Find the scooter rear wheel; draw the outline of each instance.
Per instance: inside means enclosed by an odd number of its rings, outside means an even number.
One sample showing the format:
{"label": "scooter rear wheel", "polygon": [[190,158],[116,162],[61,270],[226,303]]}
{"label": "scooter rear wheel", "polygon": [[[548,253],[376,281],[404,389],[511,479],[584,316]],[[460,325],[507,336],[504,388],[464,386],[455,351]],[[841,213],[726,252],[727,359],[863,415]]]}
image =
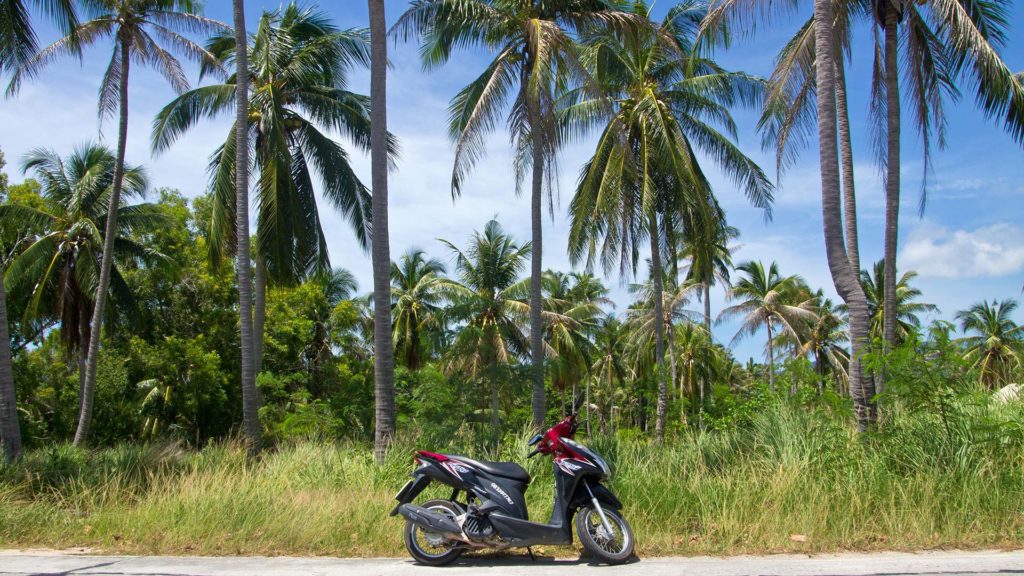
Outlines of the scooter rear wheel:
{"label": "scooter rear wheel", "polygon": [[[442,566],[453,562],[460,557],[464,550],[457,541],[451,540],[440,534],[429,531],[407,520],[403,531],[404,541],[407,549],[411,556],[419,563],[431,566]],[[422,507],[448,516],[453,519],[462,512],[451,501],[436,499],[423,503]]]}
{"label": "scooter rear wheel", "polygon": [[585,505],[580,509],[576,517],[576,524],[577,534],[585,550],[593,557],[607,564],[619,564],[625,562],[631,558],[634,550],[634,537],[628,522],[617,510],[601,507],[612,529],[610,535],[606,529],[598,511]]}

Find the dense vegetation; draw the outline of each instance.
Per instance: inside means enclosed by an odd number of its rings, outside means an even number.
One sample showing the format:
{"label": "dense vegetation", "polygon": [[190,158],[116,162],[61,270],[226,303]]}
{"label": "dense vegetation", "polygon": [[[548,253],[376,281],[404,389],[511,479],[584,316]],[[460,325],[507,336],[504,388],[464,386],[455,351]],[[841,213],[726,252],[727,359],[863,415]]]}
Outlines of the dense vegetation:
{"label": "dense vegetation", "polygon": [[[813,15],[781,53],[769,80],[722,68],[708,49],[774,12],[752,3],[682,1],[655,22],[648,3],[637,1],[413,0],[390,34],[420,44],[425,66],[441,66],[463,48],[486,49],[494,56],[478,78],[453,95],[448,130],[456,151],[450,192],[457,197],[500,120],[511,135],[517,190],[531,183],[532,237],[515,238],[493,219],[468,238],[445,238],[445,253],[389,253],[386,175],[400,143],[383,122],[386,58],[383,1],[370,0],[371,30],[340,30],[314,7],[290,3],[264,13],[247,35],[242,0],[234,0],[234,27],[206,18],[192,0],[96,0],[39,4],[63,36],[40,51],[26,2],[0,0],[0,67],[12,96],[56,59],[104,42],[113,50],[97,102],[101,117],[118,115],[117,148],[86,141],[72,152],[38,149],[12,162],[25,179],[16,185],[0,167],[0,435],[9,462],[0,469],[0,542],[16,544],[91,544],[127,551],[395,553],[394,525],[381,520],[415,443],[521,460],[522,434],[559,415],[571,394],[585,392],[585,436],[612,457],[618,488],[647,552],[996,545],[1021,541],[1021,479],[1024,418],[1013,387],[1024,375],[1024,327],[1014,322],[1016,300],[965,302],[953,322],[921,320],[936,309],[896,265],[900,181],[899,108],[910,105],[928,157],[933,140],[943,145],[943,105],[967,86],[1016,141],[1024,139],[1024,85],[998,57],[1008,28],[1005,0],[865,3],[815,0]],[[733,262],[732,250],[740,231],[730,226],[706,172],[719,169],[769,217],[776,185],[739,147],[732,109],[760,110],[763,142],[777,151],[780,173],[817,127],[826,255],[838,300],[773,262]],[[886,188],[886,250],[878,263],[861,264],[844,73],[851,21],[867,18],[878,26],[871,109]],[[154,67],[177,93],[153,120],[152,149],[158,155],[204,118],[237,114],[223,144],[201,160],[211,175],[208,190],[170,190],[150,181],[143,166],[126,161],[129,68]],[[597,134],[569,206],[571,272],[543,268],[542,211],[564,143]],[[353,244],[370,248],[375,282],[368,294],[328,255],[317,191],[351,224]],[[711,328],[739,319],[735,340],[765,336],[765,363],[739,362]],[[615,309],[596,269],[633,280],[631,301]],[[372,153],[372,184],[368,188],[350,165],[349,149]],[[371,68],[371,97],[349,91],[349,75],[359,67]],[[200,85],[192,88],[177,55],[198,62]],[[725,290],[728,307],[712,310],[712,290]],[[544,515],[544,490],[531,490],[538,515]],[[912,87],[900,94],[899,58]]]}

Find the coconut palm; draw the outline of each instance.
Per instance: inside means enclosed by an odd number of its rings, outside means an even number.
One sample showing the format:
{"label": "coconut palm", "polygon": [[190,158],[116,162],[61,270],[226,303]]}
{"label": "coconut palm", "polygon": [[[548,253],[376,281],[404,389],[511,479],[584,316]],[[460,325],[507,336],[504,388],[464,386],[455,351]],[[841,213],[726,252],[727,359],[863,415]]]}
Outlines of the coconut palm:
{"label": "coconut palm", "polygon": [[368,0],[371,35],[371,109],[372,119],[371,132],[372,212],[376,225],[372,233],[372,252],[375,306],[374,366],[375,370],[375,454],[380,462],[395,432],[394,375],[394,353],[391,330],[391,299],[389,273],[391,263],[388,220],[388,160],[389,150],[386,107],[387,49],[387,37],[384,0]]}
{"label": "coconut palm", "polygon": [[433,350],[437,350],[438,340],[443,330],[442,309],[445,266],[439,259],[427,258],[424,251],[415,249],[405,252],[398,263],[392,263],[390,272],[392,285],[393,317],[392,338],[396,352],[407,368],[414,371],[420,368]]}
{"label": "coconut palm", "polygon": [[958,341],[966,348],[964,358],[973,362],[973,366],[978,369],[980,382],[991,389],[1011,383],[1024,367],[1024,327],[1013,321],[1012,316],[1019,305],[1016,301],[1007,299],[1002,301],[984,301],[957,313],[955,317],[966,335]]}
{"label": "coconut palm", "polygon": [[[234,178],[227,181],[221,193],[229,196],[233,193],[235,201],[235,236],[237,251],[235,262],[239,298],[240,352],[241,366],[240,370],[243,411],[243,427],[248,458],[253,460],[261,448],[262,434],[259,419],[259,398],[256,386],[256,356],[254,352],[253,299],[250,266],[249,191],[250,104],[247,29],[245,23],[245,11],[244,0],[232,0],[233,12],[235,50],[235,90],[233,94],[235,104],[234,151],[224,150],[229,163],[233,152],[234,162]],[[232,93],[225,96],[230,100]]]}
{"label": "coconut palm", "polygon": [[742,316],[742,323],[732,342],[755,334],[763,325],[767,331],[768,376],[770,390],[774,392],[775,337],[779,335],[797,338],[802,323],[816,321],[815,315],[811,309],[813,302],[802,279],[798,276],[781,276],[776,262],[771,262],[767,269],[762,262],[747,261],[735,269],[743,275],[728,292],[728,299],[737,303],[724,309],[718,317],[718,323]]}
{"label": "coconut palm", "polygon": [[5,462],[12,462],[20,456],[21,450],[21,439],[17,408],[16,394],[14,385],[6,302],[7,302],[4,278],[5,259],[0,265],[0,444],[3,448]]}
{"label": "coconut palm", "polygon": [[483,233],[475,232],[465,250],[460,249],[450,242],[442,240],[454,256],[457,281],[447,281],[444,287],[446,297],[451,303],[448,312],[451,321],[463,324],[456,336],[446,362],[446,370],[491,384],[491,422],[496,439],[500,434],[499,369],[519,358],[525,358],[529,350],[527,338],[520,327],[520,322],[528,315],[529,306],[508,293],[514,287],[530,255],[530,244],[520,245],[494,219],[485,225]]}
{"label": "coconut palm", "polygon": [[317,379],[327,361],[333,356],[332,335],[337,331],[335,309],[344,301],[351,300],[358,289],[358,284],[353,274],[345,269],[337,268],[330,271],[317,273],[309,280],[317,289],[317,296],[309,316],[313,323],[313,335],[303,354],[307,370]]}
{"label": "coconut palm", "polygon": [[[595,330],[593,361],[590,367],[590,373],[596,385],[603,388],[608,400],[608,422],[610,426],[610,432],[614,435],[616,406],[615,400],[618,393],[631,375],[623,360],[627,338],[627,328],[614,316],[609,314],[598,320]],[[620,390],[615,390],[618,383]]]}
{"label": "coconut palm", "polygon": [[[990,116],[1003,116],[1004,125],[1018,143],[1024,144],[1024,88],[998,55],[1007,42],[1008,22],[1006,16],[1010,1],[994,0],[979,7],[956,0],[927,0],[919,2],[899,1],[874,3],[875,22],[882,32],[883,40],[875,33],[874,84],[871,109],[880,131],[884,120],[885,149],[878,154],[885,168],[886,210],[884,257],[886,275],[883,279],[883,339],[889,345],[896,343],[898,291],[896,269],[900,196],[901,70],[909,89],[906,95],[924,150],[924,182],[928,176],[933,138],[942,148],[945,143],[945,100],[955,101],[959,96],[958,82],[976,90],[978,105]],[[924,207],[926,187],[922,186],[921,211]]]}
{"label": "coconut palm", "polygon": [[[25,238],[24,247],[9,264],[6,281],[12,291],[27,295],[23,321],[27,323],[45,321],[61,323],[60,337],[69,356],[78,355],[80,407],[85,398],[87,354],[93,335],[89,318],[93,310],[100,258],[112,194],[116,156],[107,148],[91,142],[77,148],[65,159],[52,150],[37,148],[27,154],[22,164],[23,172],[31,172],[41,184],[44,204],[39,208],[16,204],[0,205],[0,224],[6,229],[18,229],[30,223],[32,233]],[[115,261],[159,263],[162,257],[129,237],[165,223],[166,219],[158,206],[151,204],[137,204],[118,207],[116,237],[112,244]],[[124,171],[122,190],[127,199],[140,198],[147,190],[148,180],[142,168],[127,166]],[[131,305],[131,292],[115,264],[111,270],[111,292],[122,305]]]}
{"label": "coconut palm", "polygon": [[[920,315],[938,311],[935,305],[916,301],[922,296],[922,292],[910,284],[917,276],[917,272],[909,271],[901,275],[897,283],[896,316],[897,320],[895,342],[898,346],[922,327]],[[874,340],[883,338],[885,269],[884,261],[877,261],[873,267],[873,272],[861,270],[861,282],[867,300],[871,323],[871,336]]]}
{"label": "coconut palm", "polygon": [[[832,374],[840,386],[846,381],[849,356],[844,346],[849,340],[845,330],[844,308],[833,303],[831,299],[825,297],[820,289],[813,295],[811,309],[816,317],[800,329],[796,343],[796,355],[811,357],[819,376],[819,394],[824,391],[827,375]],[[795,394],[795,383],[791,393]]]}
{"label": "coconut palm", "polygon": [[189,84],[179,62],[174,55],[158,43],[157,39],[190,59],[213,63],[213,57],[200,46],[179,33],[208,33],[226,28],[222,23],[200,16],[198,3],[191,0],[91,0],[84,5],[90,20],[77,25],[70,33],[37,53],[16,69],[11,78],[7,94],[16,93],[24,79],[34,77],[46,66],[62,56],[78,54],[82,47],[110,39],[114,41],[114,50],[100,87],[99,108],[101,118],[119,112],[118,140],[112,188],[100,267],[90,331],[97,336],[90,341],[79,421],[74,440],[76,445],[86,441],[90,428],[101,330],[113,259],[113,247],[124,172],[128,124],[128,93],[130,66],[132,61],[154,67],[178,93],[188,90]]}
{"label": "coconut palm", "polygon": [[[692,233],[720,225],[717,204],[695,153],[700,148],[733,178],[754,205],[768,209],[772,199],[772,186],[759,167],[736,147],[726,134],[735,137],[735,128],[727,107],[736,103],[753,104],[760,93],[761,81],[743,73],[728,72],[694,49],[694,36],[705,11],[698,5],[687,2],[672,8],[661,24],[624,31],[594,31],[586,37],[588,53],[603,92],[615,102],[610,111],[597,100],[583,98],[565,114],[574,123],[604,125],[594,154],[584,167],[571,207],[570,256],[574,263],[585,259],[590,266],[599,258],[606,272],[618,265],[621,274],[636,269],[640,241],[649,240],[652,258],[653,291],[659,296],[663,290],[661,247],[665,242],[662,232],[668,221],[689,223]],[[657,436],[663,438],[667,388],[664,378],[665,328],[660,321],[655,322],[655,366],[658,373],[658,399]],[[662,297],[654,296],[654,319],[663,318]],[[634,2],[634,13],[649,18],[649,8],[642,2]]]}
{"label": "coconut palm", "polygon": [[27,2],[23,0],[0,0],[0,70],[15,69],[29,61],[38,50],[37,38],[31,22],[30,10],[33,6],[40,10],[47,19],[54,23],[61,32],[66,34],[78,27],[78,20],[74,3],[70,0],[34,0]]}
{"label": "coconut palm", "polygon": [[680,256],[690,262],[686,276],[687,283],[701,285],[701,298],[704,308],[704,328],[711,335],[712,319],[710,296],[711,288],[719,283],[729,288],[730,282],[730,272],[733,266],[731,254],[736,249],[728,244],[739,237],[739,229],[728,225],[713,227],[701,236],[688,236],[683,238],[680,252]]}
{"label": "coconut palm", "polygon": [[452,183],[453,195],[459,195],[466,176],[485,150],[485,135],[493,130],[507,108],[508,128],[511,133],[517,189],[525,179],[527,170],[532,170],[531,188],[532,252],[530,296],[530,342],[533,382],[533,425],[542,428],[545,417],[542,270],[542,228],[543,190],[554,181],[555,156],[562,139],[556,116],[558,89],[568,84],[595,86],[580,62],[580,54],[573,37],[583,29],[595,26],[622,28],[635,20],[618,10],[618,0],[556,0],[540,2],[533,0],[415,0],[395,25],[395,31],[405,38],[419,34],[424,65],[431,69],[446,62],[455,48],[481,46],[496,54],[483,73],[454,97],[450,107],[449,134],[456,146]]}
{"label": "coconut palm", "polygon": [[[292,284],[315,272],[329,270],[330,263],[315,196],[313,171],[319,172],[324,196],[347,217],[361,246],[366,247],[369,233],[369,193],[352,170],[346,150],[319,130],[317,123],[348,135],[363,151],[369,148],[370,124],[367,99],[344,89],[352,66],[367,64],[367,40],[362,30],[340,31],[322,13],[290,3],[278,11],[264,12],[249,47],[248,72],[253,97],[249,102],[253,155],[258,173],[257,198],[257,239],[255,347],[257,369],[262,345],[263,314],[267,283]],[[161,153],[201,120],[221,115],[230,110],[237,83],[232,76],[225,83],[202,86],[178,96],[157,114],[152,137],[154,150]],[[218,261],[224,253],[235,248],[234,236],[235,128],[211,158],[210,169],[215,200],[210,225],[211,258]],[[208,40],[207,49],[225,65],[236,59],[236,42],[230,34],[220,34]]]}
{"label": "coconut palm", "polygon": [[674,353],[678,364],[681,422],[686,422],[684,397],[696,397],[696,401],[689,402],[701,420],[704,411],[706,394],[706,383],[711,381],[714,362],[709,358],[717,352],[713,344],[710,333],[700,324],[693,322],[683,322],[674,328],[673,341]]}

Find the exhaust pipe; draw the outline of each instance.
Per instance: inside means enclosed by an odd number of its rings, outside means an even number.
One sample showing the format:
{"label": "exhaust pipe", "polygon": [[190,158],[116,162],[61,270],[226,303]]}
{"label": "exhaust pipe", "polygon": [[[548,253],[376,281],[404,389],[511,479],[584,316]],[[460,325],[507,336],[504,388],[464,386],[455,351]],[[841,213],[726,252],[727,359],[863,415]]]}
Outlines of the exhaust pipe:
{"label": "exhaust pipe", "polygon": [[464,540],[460,526],[452,519],[435,511],[408,503],[398,506],[398,513],[411,522],[429,531],[449,536],[455,539]]}

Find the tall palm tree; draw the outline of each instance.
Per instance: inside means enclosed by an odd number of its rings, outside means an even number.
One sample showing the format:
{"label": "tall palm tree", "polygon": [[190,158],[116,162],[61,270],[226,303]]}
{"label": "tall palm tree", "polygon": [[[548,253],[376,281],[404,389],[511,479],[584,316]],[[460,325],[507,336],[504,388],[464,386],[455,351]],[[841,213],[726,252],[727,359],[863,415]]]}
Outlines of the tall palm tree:
{"label": "tall palm tree", "polygon": [[[924,149],[924,182],[928,177],[933,137],[942,148],[945,142],[945,117],[943,100],[959,98],[957,83],[965,83],[976,90],[978,104],[988,116],[1003,116],[1004,125],[1018,143],[1024,144],[1024,87],[1000,58],[999,50],[1005,46],[1008,33],[1007,13],[1010,3],[1004,0],[994,0],[978,6],[959,0],[925,0],[921,2],[897,1],[873,2],[875,22],[882,31],[882,43],[875,34],[874,83],[871,108],[881,132],[884,120],[885,146],[884,155],[879,151],[885,170],[886,204],[883,298],[883,339],[890,346],[896,342],[897,325],[896,302],[898,297],[897,274],[898,223],[900,199],[901,68],[909,89],[906,97]],[[921,206],[923,211],[926,187],[922,185]]]}
{"label": "tall palm tree", "polygon": [[[321,13],[290,3],[278,11],[264,13],[251,43],[248,74],[254,96],[250,102],[249,118],[252,123],[253,153],[259,174],[257,190],[257,244],[255,274],[254,360],[257,373],[261,365],[263,334],[268,279],[275,284],[293,285],[313,273],[331,269],[313,184],[314,167],[321,177],[324,196],[349,219],[360,245],[366,247],[369,234],[369,193],[352,171],[346,150],[322,133],[314,122],[350,135],[358,147],[369,148],[370,124],[367,98],[344,90],[351,66],[367,63],[367,39],[362,31],[340,31]],[[158,153],[167,149],[181,135],[204,118],[220,116],[231,108],[235,84],[233,76],[222,84],[209,85],[184,93],[162,109],[154,120],[153,147]],[[210,169],[215,200],[210,225],[209,245],[213,261],[234,249],[234,128],[222,146],[212,155]],[[235,58],[236,42],[229,33],[210,38],[206,48],[223,63],[228,64]]]}
{"label": "tall palm tree", "polygon": [[450,242],[442,240],[454,256],[458,280],[445,282],[446,296],[451,303],[448,313],[452,321],[464,324],[456,336],[446,364],[448,371],[460,373],[472,379],[489,383],[491,388],[491,422],[496,439],[500,432],[500,405],[498,367],[512,363],[515,358],[525,358],[529,350],[527,339],[519,324],[528,314],[528,306],[509,293],[516,283],[530,255],[530,244],[520,245],[504,231],[496,220],[491,220],[485,226],[483,233],[475,232],[466,250],[460,249]]}
{"label": "tall palm tree", "polygon": [[683,322],[674,328],[673,345],[678,363],[681,421],[685,421],[685,404],[683,398],[696,396],[696,402],[690,402],[699,419],[698,425],[702,424],[702,420],[706,396],[706,383],[710,382],[714,363],[709,359],[716,351],[713,345],[710,333],[706,331],[702,325],[694,322]]}
{"label": "tall palm tree", "polygon": [[454,97],[450,107],[449,135],[456,145],[452,184],[453,195],[459,195],[466,175],[485,151],[485,135],[494,129],[506,108],[514,153],[517,191],[525,179],[526,171],[532,169],[531,190],[532,251],[530,301],[530,345],[533,381],[533,425],[542,428],[545,417],[542,269],[542,226],[543,192],[554,180],[555,156],[562,139],[556,115],[557,90],[567,84],[594,86],[580,61],[580,54],[573,37],[585,28],[596,26],[622,27],[634,21],[618,9],[618,0],[414,0],[394,28],[405,39],[419,33],[424,66],[431,68],[445,63],[454,49],[481,45],[496,54],[483,73]]}
{"label": "tall palm tree", "polygon": [[781,276],[776,263],[772,262],[767,269],[762,262],[747,261],[736,268],[743,275],[728,292],[729,300],[739,302],[722,310],[718,319],[719,323],[742,315],[742,324],[734,338],[734,342],[746,336],[754,335],[763,325],[767,331],[767,349],[769,365],[768,375],[770,391],[775,392],[774,372],[775,350],[775,337],[783,334],[796,338],[803,322],[812,322],[816,319],[811,307],[813,303],[800,276]]}
{"label": "tall palm tree", "polygon": [[1015,300],[991,301],[986,300],[956,314],[956,319],[960,322],[961,328],[967,334],[958,341],[966,347],[964,357],[972,362],[979,371],[979,381],[990,389],[1013,382],[1014,375],[1019,375],[1024,365],[1024,327],[1012,321],[1012,316],[1018,306]]}
{"label": "tall palm tree", "polygon": [[[920,315],[937,311],[936,305],[917,301],[923,295],[920,290],[910,284],[919,275],[914,271],[909,271],[902,274],[896,284],[896,330],[894,343],[898,345],[902,343],[912,334],[919,330],[922,325]],[[861,283],[866,296],[871,323],[870,334],[873,339],[883,339],[885,268],[884,261],[877,261],[873,267],[873,271],[861,270]]]}
{"label": "tall palm tree", "polygon": [[371,254],[373,263],[375,314],[374,364],[375,368],[375,452],[380,461],[395,432],[394,377],[394,355],[391,329],[391,287],[389,275],[391,263],[388,220],[388,157],[389,153],[386,110],[387,36],[384,0],[368,0],[371,37],[371,134],[372,212],[374,223]]}
{"label": "tall palm tree", "polygon": [[15,389],[14,385],[6,302],[6,292],[4,280],[5,259],[0,265],[0,444],[2,444],[5,461],[12,462],[19,457],[22,450]]}
{"label": "tall palm tree", "polygon": [[392,263],[390,273],[392,285],[393,306],[392,313],[393,317],[392,338],[395,349],[406,367],[414,371],[420,368],[433,350],[437,349],[437,339],[443,328],[442,312],[445,266],[441,261],[433,258],[427,258],[423,250],[412,249],[404,253],[398,263]]}
{"label": "tall palm tree", "polygon": [[[241,365],[240,370],[243,411],[243,427],[248,459],[254,459],[262,447],[262,433],[259,418],[259,398],[255,380],[254,330],[252,308],[253,303],[250,266],[249,193],[249,136],[250,86],[248,56],[248,44],[244,0],[233,0],[233,13],[235,49],[235,117],[233,141],[234,171],[233,178],[225,182],[224,194],[229,194],[233,187],[235,202],[236,276],[239,294],[240,340]],[[230,162],[232,152],[225,149],[226,162]]]}
{"label": "tall palm tree", "polygon": [[[574,263],[586,259],[589,267],[598,257],[607,273],[617,264],[621,274],[636,269],[640,241],[650,241],[654,298],[655,365],[658,378],[657,437],[663,437],[668,387],[664,377],[665,329],[662,319],[663,268],[661,256],[666,218],[674,222],[688,222],[695,232],[719,225],[717,203],[695,153],[700,148],[734,179],[754,205],[769,209],[773,187],[759,167],[745,155],[716,126],[735,138],[735,127],[727,107],[737,103],[754,104],[760,93],[761,81],[746,74],[726,71],[695,49],[694,36],[705,11],[701,6],[686,2],[671,9],[661,24],[621,31],[596,31],[587,36],[588,52],[603,93],[615,102],[609,113],[598,101],[586,99],[570,108],[566,116],[581,124],[603,123],[603,130],[593,157],[585,165],[571,206],[570,257]],[[643,1],[633,3],[634,13],[649,18],[649,9]]]}
{"label": "tall palm tree", "polygon": [[730,272],[732,268],[732,253],[735,249],[728,243],[739,237],[739,229],[726,225],[713,227],[702,236],[683,237],[680,257],[690,260],[686,278],[687,282],[701,285],[701,298],[704,308],[704,328],[711,335],[712,319],[710,293],[712,287],[720,283],[728,288],[730,284]]}
{"label": "tall palm tree", "polygon": [[[24,316],[26,323],[48,319],[61,324],[60,337],[69,356],[78,355],[80,403],[84,398],[86,355],[92,335],[89,316],[93,309],[98,270],[99,254],[104,244],[105,223],[112,194],[115,156],[108,148],[88,142],[76,148],[72,154],[64,159],[52,150],[37,148],[27,154],[22,164],[23,172],[32,172],[42,186],[44,205],[38,208],[15,204],[0,205],[0,223],[6,229],[18,229],[30,225],[24,248],[11,262],[7,274],[7,282],[12,290],[28,295]],[[139,261],[158,263],[160,256],[129,237],[134,233],[140,233],[167,222],[159,206],[151,204],[137,204],[118,207],[118,225],[113,245],[115,259],[120,262]],[[122,189],[126,198],[133,199],[144,195],[148,187],[148,178],[142,168],[127,166],[124,171]],[[111,270],[112,293],[123,304],[131,303],[131,293],[115,262]]]}
{"label": "tall palm tree", "polygon": [[39,52],[14,71],[8,89],[8,95],[17,92],[23,80],[37,75],[44,67],[63,55],[75,55],[86,45],[113,38],[114,50],[100,87],[99,108],[101,118],[119,112],[118,140],[112,188],[90,332],[95,335],[88,348],[84,393],[74,443],[78,446],[86,441],[90,430],[101,331],[113,257],[113,247],[124,172],[128,125],[128,93],[130,66],[132,61],[154,67],[178,93],[188,90],[188,81],[177,59],[157,42],[157,38],[190,59],[213,62],[212,56],[200,46],[178,32],[207,33],[226,28],[222,23],[200,16],[198,2],[191,0],[91,0],[84,5],[91,20],[80,23],[67,35]]}
{"label": "tall palm tree", "polygon": [[860,355],[868,343],[869,320],[866,301],[858,276],[858,271],[851,264],[844,237],[840,172],[838,155],[836,56],[838,49],[834,31],[835,17],[832,0],[814,0],[813,26],[816,63],[814,68],[819,150],[819,168],[821,183],[823,226],[827,260],[835,288],[848,307],[851,347],[849,379],[859,430],[865,430],[873,418],[873,394],[872,386],[861,370]]}
{"label": "tall palm tree", "polygon": [[28,2],[24,0],[0,0],[0,71],[14,69],[28,62],[38,50],[37,37],[32,25],[30,11],[33,6],[39,9],[47,19],[54,23],[61,32],[66,34],[75,29],[79,23],[73,0],[32,0]]}

